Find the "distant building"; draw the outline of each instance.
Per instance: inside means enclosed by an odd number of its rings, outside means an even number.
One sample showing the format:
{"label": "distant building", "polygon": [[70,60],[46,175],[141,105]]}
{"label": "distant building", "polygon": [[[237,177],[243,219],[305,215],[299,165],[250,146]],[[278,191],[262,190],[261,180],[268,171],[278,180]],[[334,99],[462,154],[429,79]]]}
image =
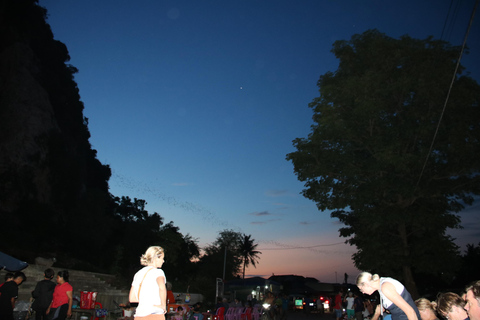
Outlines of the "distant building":
{"label": "distant building", "polygon": [[333,295],[342,287],[344,287],[344,285],[325,283],[320,283],[317,279],[309,277],[305,277],[296,275],[274,275],[268,279],[280,283],[282,287],[282,292],[290,296],[303,296],[307,297],[324,295],[327,296]]}
{"label": "distant building", "polygon": [[248,294],[262,302],[265,292],[270,291],[276,295],[280,294],[281,290],[281,284],[273,280],[269,279],[265,279],[261,277],[254,277],[250,278],[230,280],[225,283],[224,296],[228,298],[232,301],[237,298],[244,302],[246,301]]}

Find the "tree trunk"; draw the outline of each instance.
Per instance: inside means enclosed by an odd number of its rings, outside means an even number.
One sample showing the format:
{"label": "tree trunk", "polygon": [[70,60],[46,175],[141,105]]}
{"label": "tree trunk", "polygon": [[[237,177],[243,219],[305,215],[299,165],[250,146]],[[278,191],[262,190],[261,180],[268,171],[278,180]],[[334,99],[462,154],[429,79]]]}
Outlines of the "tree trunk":
{"label": "tree trunk", "polygon": [[244,257],[244,261],[243,274],[243,279],[245,279],[245,274],[246,264],[246,260]]}
{"label": "tree trunk", "polygon": [[398,227],[399,234],[403,244],[403,254],[405,258],[403,264],[402,268],[403,274],[403,283],[406,288],[411,295],[414,300],[418,298],[419,296],[415,281],[414,280],[411,268],[411,266],[406,263],[410,260],[410,256],[408,240],[405,223],[400,223]]}
{"label": "tree trunk", "polygon": [[420,297],[419,296],[415,281],[414,282],[413,275],[411,269],[411,267],[405,265],[402,267],[403,271],[404,283],[403,283],[406,288],[411,295],[414,300],[418,299]]}

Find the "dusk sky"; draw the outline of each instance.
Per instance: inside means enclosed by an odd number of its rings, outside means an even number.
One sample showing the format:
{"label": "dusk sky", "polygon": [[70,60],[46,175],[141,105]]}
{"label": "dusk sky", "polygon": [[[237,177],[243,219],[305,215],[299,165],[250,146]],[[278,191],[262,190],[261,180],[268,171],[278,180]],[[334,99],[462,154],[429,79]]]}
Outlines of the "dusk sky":
{"label": "dusk sky", "polygon": [[[295,176],[292,164],[284,159],[287,153],[294,151],[292,139],[306,137],[312,124],[312,110],[307,106],[318,94],[317,81],[323,73],[337,70],[338,62],[330,51],[335,40],[350,40],[352,35],[374,28],[394,38],[405,34],[422,39],[431,36],[458,45],[462,44],[475,1],[441,0],[365,1],[351,0],[261,0],[219,1],[105,0],[40,0],[39,4],[48,10],[48,21],[56,39],[66,44],[71,57],[70,63],[80,70],[75,76],[89,122],[92,146],[98,151],[98,159],[112,168],[110,190],[113,195],[145,199],[149,213],[157,212],[168,222],[172,220],[182,233],[197,238],[200,248],[213,242],[221,230],[230,229],[252,235],[262,252],[257,268],[249,267],[246,276],[292,274],[314,277],[323,282],[343,281],[343,273],[348,273],[352,282],[358,272],[350,261],[355,248],[344,244],[345,238],[338,237],[338,229],[343,226],[327,212],[318,212],[315,203],[300,195],[303,185]],[[462,58],[462,63],[476,80],[480,79],[480,15],[478,11],[467,42],[471,53]],[[462,213],[464,229],[451,232],[462,246],[480,241],[477,204]]]}

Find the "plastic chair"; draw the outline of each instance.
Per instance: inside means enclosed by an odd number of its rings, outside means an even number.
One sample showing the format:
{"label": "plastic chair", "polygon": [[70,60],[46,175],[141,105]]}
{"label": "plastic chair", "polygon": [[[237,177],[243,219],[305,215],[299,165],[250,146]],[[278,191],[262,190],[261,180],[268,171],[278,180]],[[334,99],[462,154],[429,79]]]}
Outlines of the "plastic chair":
{"label": "plastic chair", "polygon": [[241,320],[252,320],[252,308],[250,307],[248,307],[244,309],[244,311],[241,315]]}
{"label": "plastic chair", "polygon": [[234,314],[235,314],[234,317],[235,320],[241,320],[242,318],[242,314],[244,314],[246,308],[242,307],[237,307]]}
{"label": "plastic chair", "polygon": [[226,314],[225,315],[226,320],[235,320],[236,308],[234,307],[229,307]]}
{"label": "plastic chair", "polygon": [[107,314],[107,310],[102,308],[104,307],[102,305],[100,302],[95,302],[95,315],[94,320],[98,320],[101,318],[106,318]]}
{"label": "plastic chair", "polygon": [[224,315],[225,307],[221,307],[217,309],[216,313],[213,317],[213,320],[224,320]]}
{"label": "plastic chair", "polygon": [[256,307],[254,307],[251,314],[252,318],[252,320],[259,320],[260,316],[260,312],[258,308]]}

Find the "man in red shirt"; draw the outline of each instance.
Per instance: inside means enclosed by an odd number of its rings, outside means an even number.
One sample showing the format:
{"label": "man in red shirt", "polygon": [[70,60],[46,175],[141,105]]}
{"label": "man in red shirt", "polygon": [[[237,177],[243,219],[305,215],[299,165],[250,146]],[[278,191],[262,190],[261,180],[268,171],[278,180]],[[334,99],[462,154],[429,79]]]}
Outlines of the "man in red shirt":
{"label": "man in red shirt", "polygon": [[343,311],[342,300],[343,302],[342,296],[342,292],[341,289],[335,297],[334,303],[334,307],[333,308],[336,315],[336,320],[339,320],[342,316]]}

